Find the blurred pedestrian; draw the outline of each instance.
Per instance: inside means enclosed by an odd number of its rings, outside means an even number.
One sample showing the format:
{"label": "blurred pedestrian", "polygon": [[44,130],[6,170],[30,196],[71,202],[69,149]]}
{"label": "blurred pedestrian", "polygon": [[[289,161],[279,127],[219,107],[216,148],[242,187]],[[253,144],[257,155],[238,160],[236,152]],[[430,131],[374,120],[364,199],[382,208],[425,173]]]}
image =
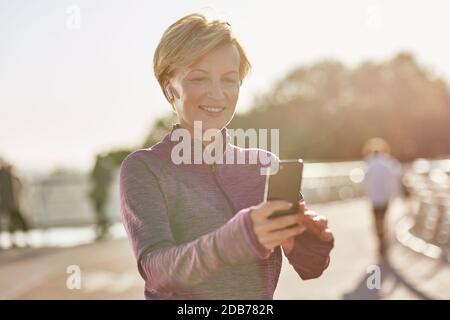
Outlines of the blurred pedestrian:
{"label": "blurred pedestrian", "polygon": [[110,222],[106,210],[109,196],[109,192],[112,180],[112,176],[114,168],[114,164],[108,156],[98,155],[93,169],[91,173],[91,182],[92,188],[89,195],[96,215],[96,222],[97,226],[96,230],[97,236],[97,240],[103,239],[108,233]]}
{"label": "blurred pedestrian", "polygon": [[401,183],[402,171],[400,163],[390,155],[390,148],[386,141],[380,138],[371,138],[365,145],[363,151],[366,162],[365,174],[363,184],[364,190],[371,202],[374,218],[376,232],[378,240],[378,249],[380,258],[385,257],[387,246],[385,217],[392,199],[400,194],[401,190]]}
{"label": "blurred pedestrian", "polygon": [[[7,228],[10,234],[12,246],[15,247],[17,246],[14,235],[15,235],[16,231],[21,231],[24,233],[28,232],[29,228],[27,221],[26,221],[20,208],[20,194],[23,186],[19,178],[15,175],[13,166],[3,161],[0,163],[0,220],[6,221],[8,225]],[[2,215],[4,219],[1,219]]]}

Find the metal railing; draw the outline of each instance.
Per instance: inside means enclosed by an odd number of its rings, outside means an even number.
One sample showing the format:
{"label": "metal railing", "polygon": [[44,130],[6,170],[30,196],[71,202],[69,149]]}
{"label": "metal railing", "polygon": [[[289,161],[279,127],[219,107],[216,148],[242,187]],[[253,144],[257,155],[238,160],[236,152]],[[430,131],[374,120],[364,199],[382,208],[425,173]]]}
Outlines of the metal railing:
{"label": "metal railing", "polygon": [[[21,206],[26,217],[32,227],[37,228],[46,228],[60,226],[77,226],[94,224],[96,216],[88,197],[90,186],[89,175],[81,175],[56,176],[42,177],[23,181],[25,186],[21,199]],[[306,163],[303,178],[302,191],[308,203],[319,203],[349,199],[363,196],[362,183],[364,162],[335,162],[333,163]],[[119,187],[118,172],[116,170],[109,192],[110,196],[106,208],[107,215],[111,221],[120,221]]]}
{"label": "metal railing", "polygon": [[[74,226],[91,225],[96,223],[96,214],[88,196],[91,188],[89,176],[81,174],[76,175],[42,177],[38,179],[28,179],[24,181],[25,189],[21,197],[21,208],[30,225],[34,228],[44,228],[66,226]],[[116,171],[109,192],[110,195],[107,202],[105,211],[110,221],[120,221],[119,208],[119,195],[118,176]]]}
{"label": "metal railing", "polygon": [[410,194],[409,204],[410,206],[410,212],[413,222],[410,232],[415,236],[429,243],[439,246],[450,246],[450,162],[447,160],[429,162],[425,160],[420,160],[412,164],[411,168],[404,177],[404,183]]}

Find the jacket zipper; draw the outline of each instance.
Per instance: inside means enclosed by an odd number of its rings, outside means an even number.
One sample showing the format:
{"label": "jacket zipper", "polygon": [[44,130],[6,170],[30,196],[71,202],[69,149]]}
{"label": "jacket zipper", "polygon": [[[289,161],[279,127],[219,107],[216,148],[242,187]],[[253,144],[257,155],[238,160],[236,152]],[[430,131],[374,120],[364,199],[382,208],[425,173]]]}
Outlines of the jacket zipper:
{"label": "jacket zipper", "polygon": [[217,177],[216,172],[216,165],[214,162],[210,167],[215,183],[220,190],[223,195],[227,201],[229,209],[232,211],[232,216],[236,213],[235,210],[235,208],[233,204],[228,196],[220,184]]}

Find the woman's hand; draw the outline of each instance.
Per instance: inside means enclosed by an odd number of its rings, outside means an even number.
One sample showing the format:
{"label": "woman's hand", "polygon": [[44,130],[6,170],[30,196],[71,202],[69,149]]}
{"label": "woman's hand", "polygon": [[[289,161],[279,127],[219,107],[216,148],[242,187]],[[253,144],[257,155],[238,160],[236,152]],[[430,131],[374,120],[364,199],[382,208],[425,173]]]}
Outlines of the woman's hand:
{"label": "woman's hand", "polygon": [[[317,215],[315,212],[307,209],[304,201],[299,201],[299,207],[298,214],[300,217],[300,221],[307,229],[311,233],[317,236],[321,240],[326,242],[330,242],[334,240],[334,237],[330,229],[328,229],[328,221],[326,217]],[[284,253],[289,254],[292,250],[294,245],[294,241],[295,235],[285,240],[282,244],[281,243]]]}
{"label": "woman's hand", "polygon": [[[293,239],[295,236],[304,232],[306,228],[302,221],[302,216],[299,214],[283,216],[273,219],[268,218],[274,211],[283,210],[288,210],[292,204],[286,201],[277,200],[273,201],[264,202],[254,207],[251,213],[250,213],[253,224],[254,231],[260,243],[267,249],[272,250],[286,241],[291,238]],[[285,228],[292,225],[296,225],[287,229]]]}

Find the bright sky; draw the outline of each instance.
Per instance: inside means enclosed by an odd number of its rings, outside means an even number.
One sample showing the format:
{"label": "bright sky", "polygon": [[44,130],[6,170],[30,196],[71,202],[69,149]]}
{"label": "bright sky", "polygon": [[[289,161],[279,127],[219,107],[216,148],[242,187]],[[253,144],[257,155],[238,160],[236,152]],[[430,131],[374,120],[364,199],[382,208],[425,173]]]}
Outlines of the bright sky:
{"label": "bright sky", "polygon": [[[242,87],[237,111],[244,111],[250,106],[254,95],[265,90],[293,67],[330,57],[339,59],[351,67],[366,59],[386,60],[401,50],[412,51],[421,63],[450,82],[450,0],[416,1],[317,1],[253,0],[199,1],[93,0],[79,1],[39,0],[0,0],[0,154],[23,170],[48,170],[55,166],[61,166],[86,170],[93,164],[95,153],[115,148],[140,145],[155,119],[171,109],[165,101],[152,72],[152,59],[154,50],[164,30],[179,18],[189,13],[197,12],[227,20],[246,50],[254,70]],[[80,13],[79,26],[77,30],[77,9]]]}

